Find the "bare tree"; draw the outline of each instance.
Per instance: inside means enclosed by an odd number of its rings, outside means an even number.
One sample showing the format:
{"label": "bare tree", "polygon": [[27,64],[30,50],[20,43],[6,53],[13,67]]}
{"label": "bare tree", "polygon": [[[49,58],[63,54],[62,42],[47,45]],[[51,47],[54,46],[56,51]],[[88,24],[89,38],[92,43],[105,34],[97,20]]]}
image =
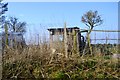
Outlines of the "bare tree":
{"label": "bare tree", "polygon": [[17,18],[15,17],[10,17],[9,21],[8,22],[9,26],[11,30],[11,31],[15,32],[19,32],[24,33],[26,32],[26,22],[19,22]]}
{"label": "bare tree", "polygon": [[5,16],[4,15],[7,10],[8,12],[8,7],[7,9],[8,3],[2,3],[2,0],[0,0],[0,25],[5,26],[3,25],[5,22]]}
{"label": "bare tree", "polygon": [[4,26],[6,39],[5,42],[7,46],[8,44],[8,28],[6,23],[5,16],[4,15],[7,10],[8,12],[8,7],[7,9],[8,3],[2,3],[2,0],[0,0],[0,28],[3,28]]}
{"label": "bare tree", "polygon": [[91,54],[92,54],[92,50],[90,42],[90,33],[92,32],[93,28],[102,24],[103,23],[103,19],[102,21],[100,14],[99,16],[98,11],[94,11],[94,12],[90,10],[91,11],[85,12],[87,13],[83,15],[81,19],[82,22],[87,26],[88,26],[88,31],[86,39],[87,37],[87,45],[89,46]]}

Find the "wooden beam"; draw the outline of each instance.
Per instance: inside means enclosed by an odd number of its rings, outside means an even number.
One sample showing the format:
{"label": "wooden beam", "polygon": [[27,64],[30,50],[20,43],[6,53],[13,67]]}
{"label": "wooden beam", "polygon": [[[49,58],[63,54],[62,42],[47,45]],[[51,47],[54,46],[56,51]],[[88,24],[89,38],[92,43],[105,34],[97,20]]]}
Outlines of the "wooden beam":
{"label": "wooden beam", "polygon": [[[120,32],[120,30],[93,30],[91,31],[102,32]],[[81,29],[79,30],[87,31],[87,29]]]}

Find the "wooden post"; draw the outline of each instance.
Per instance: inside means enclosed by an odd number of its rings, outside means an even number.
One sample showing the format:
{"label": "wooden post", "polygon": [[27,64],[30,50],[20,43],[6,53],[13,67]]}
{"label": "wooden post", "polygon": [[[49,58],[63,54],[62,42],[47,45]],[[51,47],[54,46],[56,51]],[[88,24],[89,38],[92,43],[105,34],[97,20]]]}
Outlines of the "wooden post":
{"label": "wooden post", "polygon": [[5,30],[5,47],[7,47],[9,43],[8,42],[8,27],[6,23],[5,24],[5,28],[4,26]]}
{"label": "wooden post", "polygon": [[76,30],[73,29],[73,46],[74,54],[78,53],[77,52],[77,39]]}
{"label": "wooden post", "polygon": [[52,61],[54,56],[55,50],[53,47],[53,33],[54,32],[50,31],[50,49],[51,51],[49,65]]}
{"label": "wooden post", "polygon": [[106,45],[108,42],[108,37],[106,35]]}
{"label": "wooden post", "polygon": [[38,47],[39,45],[39,34],[37,34],[38,40]]}
{"label": "wooden post", "polygon": [[51,31],[50,33],[50,47],[52,50],[53,46],[52,47],[53,40],[53,36]]}
{"label": "wooden post", "polygon": [[68,49],[67,38],[67,34],[66,25],[66,21],[64,24],[64,40],[65,52],[65,57],[68,58]]}
{"label": "wooden post", "polygon": [[[77,35],[78,37],[78,44],[77,42],[78,46],[78,52],[81,53],[83,49],[84,37],[81,36],[81,32],[79,31]],[[82,37],[82,41],[81,39]]]}
{"label": "wooden post", "polygon": [[79,49],[80,42],[79,39],[79,31],[78,29],[76,34],[77,44],[77,52],[78,54],[80,50]]}

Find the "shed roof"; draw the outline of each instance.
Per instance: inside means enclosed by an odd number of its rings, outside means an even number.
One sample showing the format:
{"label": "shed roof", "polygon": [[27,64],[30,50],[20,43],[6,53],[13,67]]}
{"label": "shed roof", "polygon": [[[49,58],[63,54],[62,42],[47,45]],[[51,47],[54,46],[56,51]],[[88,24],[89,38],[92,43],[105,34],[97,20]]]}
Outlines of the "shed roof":
{"label": "shed roof", "polygon": [[[46,30],[51,31],[57,31],[60,32],[58,31],[63,32],[64,30],[64,28],[51,28]],[[71,31],[71,30],[75,29],[79,30],[81,28],[76,27],[72,27],[70,28],[66,28],[66,29]]]}

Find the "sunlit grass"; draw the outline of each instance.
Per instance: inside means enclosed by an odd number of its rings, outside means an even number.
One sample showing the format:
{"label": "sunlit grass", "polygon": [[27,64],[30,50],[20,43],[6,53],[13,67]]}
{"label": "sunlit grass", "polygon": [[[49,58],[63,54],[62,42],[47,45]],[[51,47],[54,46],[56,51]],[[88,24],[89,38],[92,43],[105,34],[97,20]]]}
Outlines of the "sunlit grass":
{"label": "sunlit grass", "polygon": [[[4,55],[3,56],[3,78],[24,78],[28,79],[39,78],[65,78],[63,79],[69,78],[67,79],[78,78],[119,78],[120,76],[119,77],[120,72],[119,72],[118,68],[120,65],[118,64],[118,60],[113,60],[112,56],[110,55],[102,55],[99,51],[97,52],[96,50],[96,54],[92,56],[90,55],[80,56],[73,53],[72,52],[72,56],[66,59],[64,56],[54,54],[52,61],[50,63],[51,57],[51,51],[49,45],[45,44],[43,45],[37,45],[39,46],[32,45],[19,50],[20,49],[12,49],[8,48],[7,50],[8,52]],[[64,49],[63,52],[61,50],[61,53],[65,54],[64,53]],[[59,50],[58,51],[59,53]]]}

